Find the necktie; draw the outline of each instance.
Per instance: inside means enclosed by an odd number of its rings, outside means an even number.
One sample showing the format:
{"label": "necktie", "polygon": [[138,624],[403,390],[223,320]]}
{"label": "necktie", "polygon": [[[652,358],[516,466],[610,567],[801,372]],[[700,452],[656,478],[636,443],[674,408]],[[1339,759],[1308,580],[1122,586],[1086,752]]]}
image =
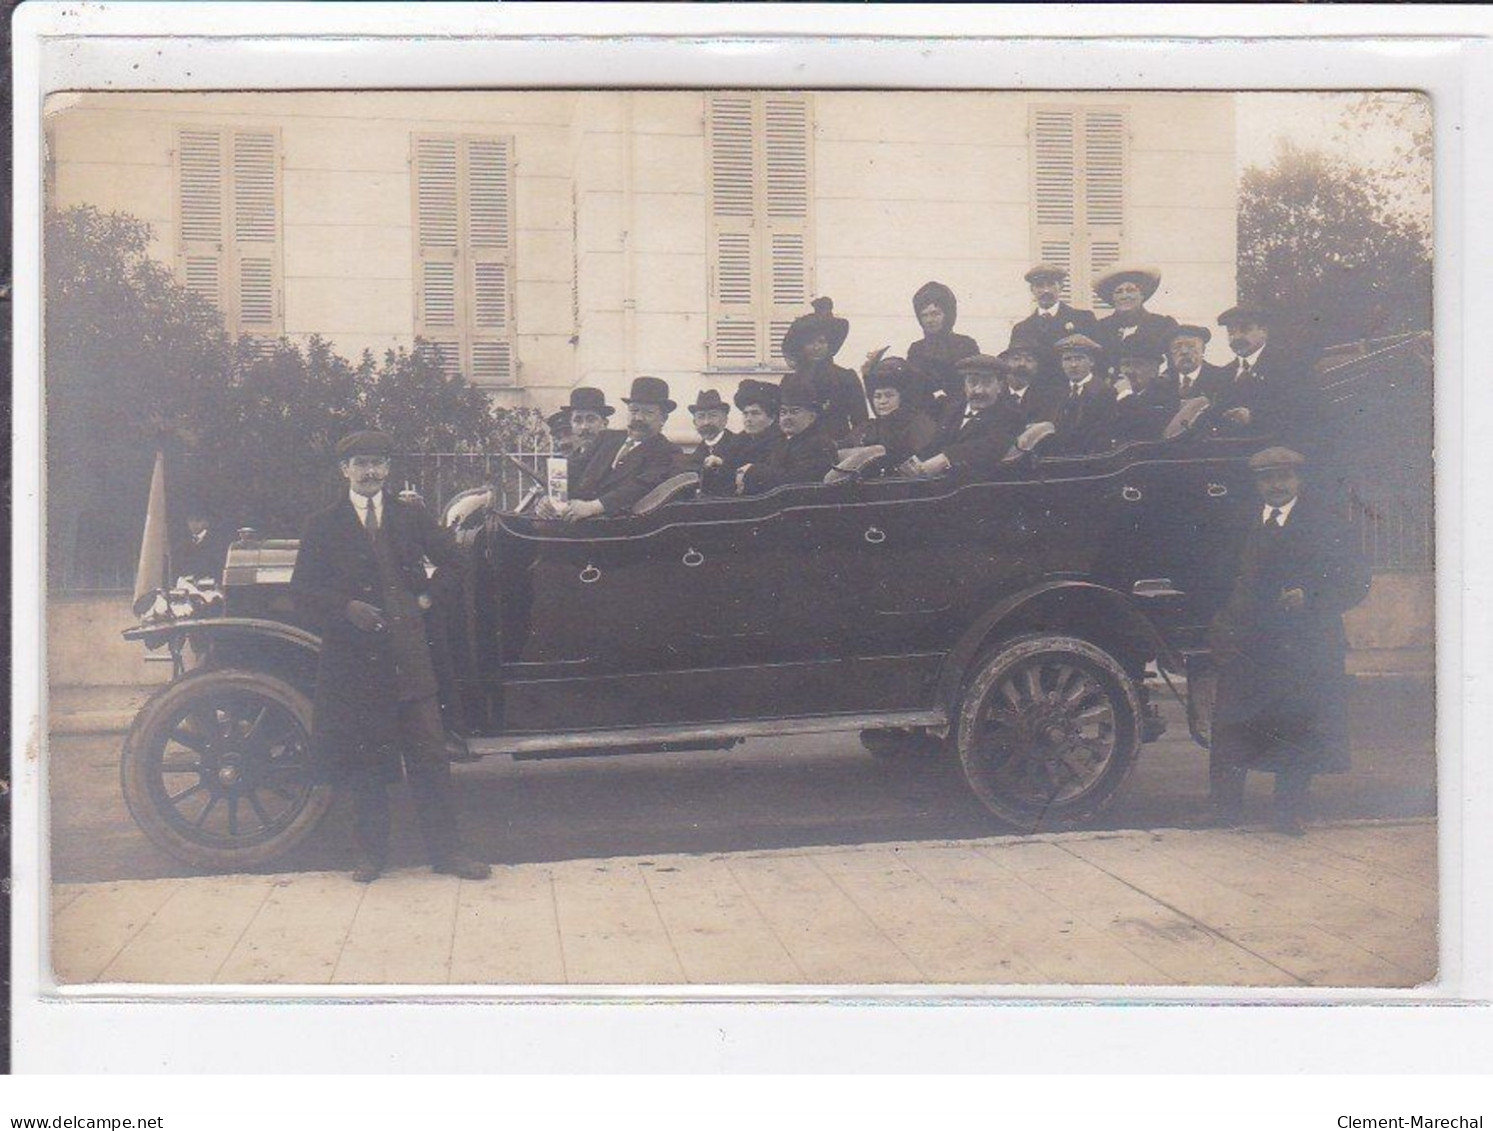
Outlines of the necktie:
{"label": "necktie", "polygon": [[1235,379],[1241,381],[1248,379],[1251,373],[1251,369],[1248,360],[1244,358],[1240,358],[1239,369]]}
{"label": "necktie", "polygon": [[376,539],[379,531],[379,524],[374,498],[370,496],[366,499],[365,520],[364,525],[370,539]]}
{"label": "necktie", "polygon": [[1278,529],[1283,527],[1284,513],[1282,509],[1272,507],[1266,519],[1266,525],[1272,526]]}
{"label": "necktie", "polygon": [[1195,375],[1191,374],[1184,374],[1181,378],[1181,391],[1183,395],[1187,394],[1190,390],[1195,380]]}
{"label": "necktie", "polygon": [[1070,385],[1070,398],[1077,399],[1081,396],[1081,382],[1072,382]]}
{"label": "necktie", "polygon": [[629,438],[623,444],[614,460],[613,469],[616,469],[631,450],[636,447],[638,442]]}

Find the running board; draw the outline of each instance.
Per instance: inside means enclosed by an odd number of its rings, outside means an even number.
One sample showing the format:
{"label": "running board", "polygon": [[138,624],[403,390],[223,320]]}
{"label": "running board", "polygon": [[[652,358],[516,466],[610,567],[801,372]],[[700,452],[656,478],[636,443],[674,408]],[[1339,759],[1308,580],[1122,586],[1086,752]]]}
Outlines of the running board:
{"label": "running board", "polygon": [[748,738],[825,733],[899,727],[945,728],[950,720],[944,711],[938,709],[870,714],[608,729],[552,734],[471,737],[467,743],[472,754],[481,756],[507,754],[519,757],[549,754],[560,755],[573,751],[622,752],[629,748],[649,747],[665,743],[677,749],[688,748],[688,744],[717,745],[723,740],[740,740]]}

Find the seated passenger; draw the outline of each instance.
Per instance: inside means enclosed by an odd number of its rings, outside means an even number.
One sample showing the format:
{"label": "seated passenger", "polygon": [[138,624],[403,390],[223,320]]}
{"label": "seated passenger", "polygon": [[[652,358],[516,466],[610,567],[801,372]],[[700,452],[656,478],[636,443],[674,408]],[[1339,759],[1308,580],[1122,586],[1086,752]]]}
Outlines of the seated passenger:
{"label": "seated passenger", "polygon": [[1204,396],[1212,402],[1226,389],[1231,376],[1227,369],[1207,362],[1205,358],[1205,347],[1211,339],[1211,333],[1205,326],[1183,325],[1172,333],[1168,348],[1168,365],[1164,379],[1175,389],[1182,401]]}
{"label": "seated passenger", "polygon": [[855,372],[834,363],[833,357],[848,336],[849,324],[846,319],[834,316],[832,299],[820,298],[813,301],[813,313],[798,318],[791,324],[782,341],[782,354],[796,372],[811,382],[818,401],[824,405],[821,427],[834,443],[846,442],[869,417],[863,386]]}
{"label": "seated passenger", "polygon": [[706,466],[740,465],[736,455],[744,441],[742,436],[725,427],[729,418],[730,405],[724,401],[717,390],[707,389],[701,393],[696,403],[688,406],[700,441],[693,451],[682,458],[679,465],[681,470],[702,473]]}
{"label": "seated passenger", "polygon": [[627,513],[633,505],[674,473],[679,449],[662,436],[663,425],[677,404],[669,398],[668,384],[661,379],[643,376],[633,380],[630,397],[623,399],[630,412],[627,432],[605,432],[580,477],[569,485],[569,501],[558,504],[543,499],[537,511],[540,518],[563,518],[568,521]]}
{"label": "seated passenger", "polygon": [[737,474],[738,494],[761,494],[783,485],[799,483],[821,483],[839,459],[835,441],[828,435],[822,422],[827,410],[812,381],[804,374],[795,372],[785,376],[779,386],[780,404],[778,422],[785,439],[762,460],[743,465]]}
{"label": "seated passenger", "polygon": [[1009,347],[996,358],[1003,363],[1007,394],[1025,425],[1054,421],[1062,398],[1061,390],[1044,375],[1050,351],[1041,342],[1024,336],[1017,336]]}
{"label": "seated passenger", "polygon": [[1129,393],[1119,398],[1115,406],[1111,428],[1111,440],[1117,446],[1133,442],[1160,440],[1167,425],[1180,409],[1180,397],[1159,372],[1162,361],[1161,354],[1144,343],[1125,343],[1120,347],[1119,360],[1121,379],[1128,385]]}
{"label": "seated passenger", "polygon": [[1272,340],[1269,313],[1260,307],[1240,304],[1220,314],[1217,322],[1226,329],[1235,360],[1224,368],[1229,379],[1213,402],[1213,413],[1221,431],[1254,435],[1272,435],[1318,461],[1325,456],[1324,446],[1329,442],[1330,422],[1314,370],[1307,358]]}
{"label": "seated passenger", "polygon": [[1053,423],[1058,431],[1052,442],[1056,453],[1072,455],[1102,450],[1108,445],[1116,401],[1116,393],[1108,381],[1096,374],[1095,369],[1103,353],[1102,347],[1087,335],[1075,334],[1061,339],[1056,346],[1068,386]]}
{"label": "seated passenger", "polygon": [[958,314],[956,297],[949,287],[939,282],[930,281],[918,289],[913,298],[913,310],[923,330],[923,338],[908,345],[906,364],[919,379],[917,388],[904,391],[904,397],[910,396],[931,413],[940,411],[944,400],[963,402],[963,382],[955,367],[958,361],[981,353],[977,342],[968,336],[952,333]]}
{"label": "seated passenger", "polygon": [[602,390],[590,387],[578,387],[571,390],[567,412],[572,436],[571,446],[567,454],[567,479],[572,488],[579,482],[591,457],[597,450],[605,435],[623,436],[623,432],[609,432],[608,421],[615,411],[614,407],[607,404]]}
{"label": "seated passenger", "polygon": [[871,369],[865,380],[875,417],[861,428],[855,442],[861,446],[881,445],[888,453],[882,464],[884,469],[896,468],[937,440],[939,433],[938,425],[916,402],[919,385],[917,377],[906,362],[897,358],[884,358]]}
{"label": "seated passenger", "polygon": [[956,404],[945,418],[941,439],[902,466],[901,473],[918,478],[931,478],[954,472],[966,476],[978,476],[990,473],[1000,464],[1025,426],[1012,399],[1007,396],[1002,374],[1005,367],[997,358],[977,354],[956,364],[964,385],[963,404]]}
{"label": "seated passenger", "polygon": [[774,383],[751,378],[741,380],[733,400],[742,417],[743,430],[733,450],[714,459],[707,458],[700,469],[702,494],[716,496],[729,496],[738,493],[737,472],[746,463],[764,463],[785,440],[778,426],[779,390]]}

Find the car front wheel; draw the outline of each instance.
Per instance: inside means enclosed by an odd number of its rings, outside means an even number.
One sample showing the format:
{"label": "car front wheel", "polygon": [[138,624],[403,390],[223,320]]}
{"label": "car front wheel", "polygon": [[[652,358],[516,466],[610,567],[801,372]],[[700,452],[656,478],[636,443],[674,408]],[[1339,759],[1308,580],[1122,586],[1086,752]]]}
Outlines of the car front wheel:
{"label": "car front wheel", "polygon": [[1026,832],[1068,827],[1094,816],[1111,801],[1134,766],[1140,743],[1141,708],[1137,690],[1118,660],[1092,643],[1073,636],[1026,636],[1002,643],[980,664],[960,704],[956,736],[957,748],[966,779],[983,804],[1004,822]]}
{"label": "car front wheel", "polygon": [[201,671],[179,680],[151,699],[136,718],[122,751],[121,777],[124,796],[133,819],[153,843],[181,861],[203,869],[234,870],[256,867],[286,852],[309,836],[331,805],[332,789],[313,780],[309,737],[312,706],[306,695],[286,682],[261,672],[225,669]]}

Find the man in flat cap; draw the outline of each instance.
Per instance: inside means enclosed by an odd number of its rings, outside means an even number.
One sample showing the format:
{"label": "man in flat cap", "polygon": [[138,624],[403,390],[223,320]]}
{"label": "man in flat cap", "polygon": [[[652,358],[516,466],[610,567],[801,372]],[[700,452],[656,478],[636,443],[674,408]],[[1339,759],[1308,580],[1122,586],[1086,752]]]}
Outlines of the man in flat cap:
{"label": "man in flat cap", "polygon": [[1055,421],[1064,390],[1049,375],[1049,358],[1055,356],[1049,347],[1030,337],[1022,336],[1014,339],[1011,345],[996,357],[1003,365],[1006,394],[1024,425]]}
{"label": "man in flat cap", "polygon": [[822,398],[818,387],[806,373],[794,372],[784,376],[778,389],[779,397],[778,426],[784,438],[761,459],[742,465],[737,473],[738,493],[746,495],[761,494],[787,484],[822,483],[838,459],[837,443],[828,433],[824,421],[831,408]]}
{"label": "man in flat cap", "polygon": [[659,377],[639,376],[632,383],[630,396],[622,399],[628,407],[629,420],[626,432],[608,430],[601,436],[578,481],[569,483],[569,501],[559,505],[543,499],[537,512],[541,518],[559,517],[569,521],[628,513],[633,505],[674,473],[679,455],[678,448],[661,434],[669,414],[678,406],[669,396],[669,385]]}
{"label": "man in flat cap", "polygon": [[1242,817],[1246,771],[1252,769],[1276,773],[1274,825],[1292,836],[1302,833],[1305,802],[1312,775],[1348,769],[1346,642],[1342,616],[1367,596],[1371,577],[1352,532],[1329,501],[1304,489],[1305,457],[1292,449],[1272,446],[1250,458],[1263,507],[1254,513],[1231,595],[1212,623],[1210,638],[1218,679],[1210,755],[1210,814],[1217,823],[1234,823]]}
{"label": "man in flat cap", "polygon": [[334,504],[310,516],[300,543],[291,585],[298,610],[322,632],[316,684],[312,741],[314,761],[321,775],[352,794],[360,859],[353,878],[363,883],[375,881],[388,864],[390,820],[387,784],[408,777],[428,858],[435,871],[473,880],[487,878],[491,868],[462,852],[425,610],[431,607],[425,560],[459,578],[467,563],[450,536],[421,505],[404,502],[385,490],[393,446],[387,434],[366,431],[344,436],[335,449],[348,488]]}
{"label": "man in flat cap", "polygon": [[1011,345],[1023,338],[1040,342],[1051,349],[1062,338],[1077,333],[1098,340],[1098,318],[1089,310],[1076,308],[1060,300],[1061,290],[1068,276],[1067,268],[1044,261],[1033,266],[1024,274],[1035,303],[1035,311],[1012,328]]}
{"label": "man in flat cap", "polygon": [[691,453],[681,458],[680,466],[683,470],[702,473],[706,467],[721,468],[739,466],[738,456],[745,443],[743,437],[727,428],[730,406],[715,389],[705,389],[689,408],[700,442]]}
{"label": "man in flat cap", "polygon": [[1119,347],[1120,378],[1130,391],[1117,399],[1111,426],[1111,440],[1116,446],[1137,442],[1161,440],[1166,427],[1180,409],[1180,399],[1174,388],[1159,374],[1163,356],[1144,343],[1126,342]]}
{"label": "man in flat cap", "polygon": [[1000,464],[1024,428],[1024,423],[1016,406],[1008,396],[1003,378],[1004,364],[989,355],[977,355],[960,361],[957,366],[964,383],[964,404],[944,417],[941,440],[920,456],[906,462],[901,469],[904,474],[919,478],[932,478],[952,473],[967,477],[987,475]]}
{"label": "man in flat cap", "polygon": [[1080,454],[1100,450],[1107,446],[1117,398],[1115,389],[1097,369],[1103,350],[1098,342],[1082,334],[1073,334],[1055,344],[1067,384],[1054,421],[1057,430],[1053,448],[1067,454]]}
{"label": "man in flat cap", "polygon": [[1206,327],[1191,325],[1181,325],[1172,333],[1167,346],[1167,367],[1165,376],[1183,401],[1205,396],[1213,402],[1227,386],[1231,374],[1224,367],[1213,365],[1206,360],[1205,349],[1212,335]]}

